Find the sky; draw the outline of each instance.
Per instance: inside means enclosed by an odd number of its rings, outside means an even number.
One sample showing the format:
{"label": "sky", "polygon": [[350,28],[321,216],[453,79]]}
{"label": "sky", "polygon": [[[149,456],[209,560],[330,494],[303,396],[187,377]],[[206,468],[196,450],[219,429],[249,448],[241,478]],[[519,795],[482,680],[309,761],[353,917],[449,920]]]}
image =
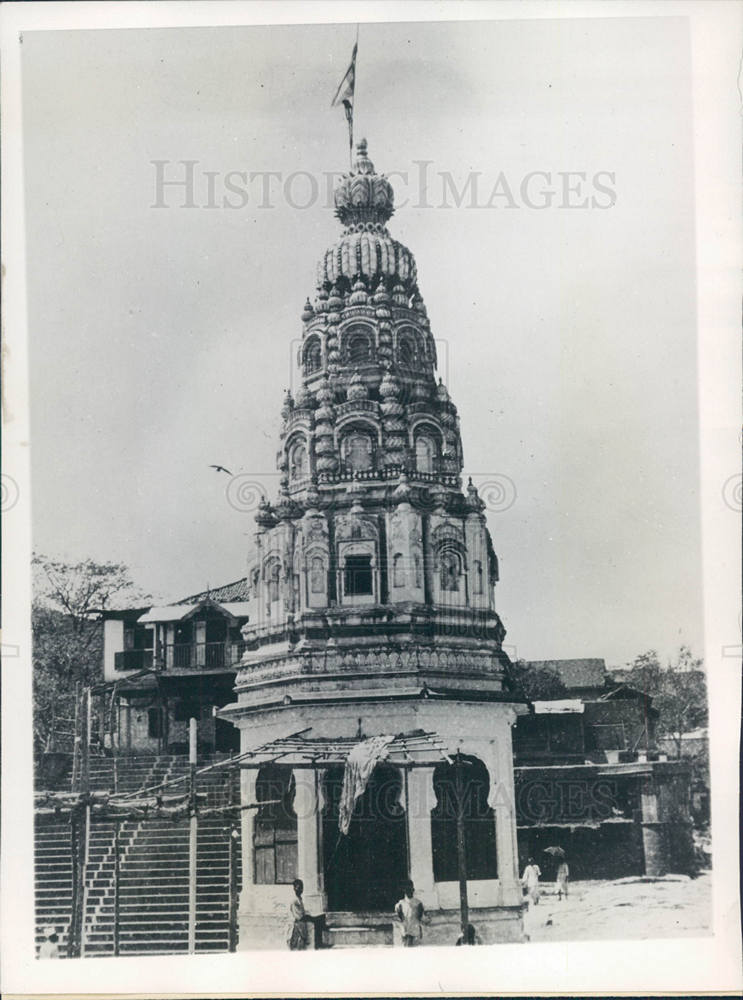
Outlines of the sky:
{"label": "sky", "polygon": [[[683,19],[598,19],[360,26],[355,135],[366,137],[375,167],[391,175],[399,207],[388,228],[416,257],[421,290],[438,344],[439,370],[459,410],[466,470],[492,499],[488,519],[501,569],[496,599],[510,655],[533,659],[597,656],[618,667],[651,647],[668,657],[683,641],[702,653],[693,206],[692,115],[688,40]],[[283,390],[296,382],[295,359],[305,298],[314,294],[316,263],[341,232],[327,198],[328,175],[348,168],[344,114],[329,104],[351,56],[353,26],[306,27],[28,32],[23,41],[23,106],[34,548],[53,557],[124,561],[139,586],[163,602],[242,577],[254,527],[248,487],[232,505],[227,496],[228,477],[208,467],[217,462],[272,495],[278,486],[275,464]],[[157,188],[158,169],[167,180],[185,177],[184,160],[194,164],[191,208],[182,187]],[[227,188],[229,174],[247,198]]]}

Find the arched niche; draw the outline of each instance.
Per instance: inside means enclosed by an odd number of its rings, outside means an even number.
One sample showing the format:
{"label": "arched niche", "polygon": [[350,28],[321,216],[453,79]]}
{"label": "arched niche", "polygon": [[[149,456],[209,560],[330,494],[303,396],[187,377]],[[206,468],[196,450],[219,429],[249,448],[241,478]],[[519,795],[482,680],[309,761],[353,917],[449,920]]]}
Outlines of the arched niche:
{"label": "arched niche", "polygon": [[379,591],[379,530],[373,518],[350,512],[337,518],[335,535],[337,580],[336,590],[341,604],[360,605],[375,603],[378,599]]}
{"label": "arched niche", "polygon": [[431,474],[436,472],[439,454],[439,448],[434,437],[423,432],[416,435],[415,440],[415,467],[417,472]]}
{"label": "arched niche", "polygon": [[302,359],[305,376],[313,374],[321,370],[322,366],[322,348],[320,339],[316,334],[307,339],[303,348]]}
{"label": "arched niche", "polygon": [[254,843],[254,884],[290,884],[297,876],[297,817],[293,806],[295,789],[292,769],[287,765],[271,763],[262,766],[258,772],[255,789],[256,802],[260,804],[256,813],[253,835]]}
{"label": "arched niche", "polygon": [[376,465],[378,438],[378,433],[376,429],[363,422],[344,426],[339,432],[339,445],[342,464],[345,470],[352,473],[372,471]]}
{"label": "arched niche", "polygon": [[467,880],[485,880],[498,878],[496,834],[494,810],[488,803],[490,779],[486,765],[477,756],[461,755],[461,764],[443,762],[434,769],[433,782],[436,804],[431,813],[431,827],[434,882],[452,882],[458,880],[457,827],[457,797],[456,766],[461,767],[463,792],[464,836]]}
{"label": "arched niche", "polygon": [[415,468],[417,472],[430,474],[439,471],[440,461],[442,453],[442,437],[439,429],[430,423],[425,421],[416,423],[412,428],[411,435],[415,464]]}
{"label": "arched niche", "polygon": [[267,616],[273,618],[279,618],[282,605],[282,566],[280,557],[275,554],[267,556],[263,563],[262,577],[265,605]]}
{"label": "arched niche", "polygon": [[402,895],[404,882],[408,876],[407,864],[406,819],[401,801],[404,797],[403,780],[399,768],[381,762],[374,768],[364,793],[356,802],[347,835],[340,834],[338,822],[343,783],[343,766],[332,766],[326,770],[323,785],[324,809],[322,819],[325,886],[329,910],[390,913]]}
{"label": "arched niche", "polygon": [[362,324],[355,324],[345,329],[342,333],[341,347],[343,363],[350,366],[359,366],[373,362],[375,357],[375,337],[372,328]]}
{"label": "arched niche", "polygon": [[308,550],[305,557],[306,576],[307,606],[312,607],[324,607],[327,603],[329,559],[327,551],[319,546]]}
{"label": "arched niche", "polygon": [[304,435],[300,434],[291,438],[287,445],[287,459],[290,485],[299,483],[307,479],[310,474],[309,451],[307,440]]}
{"label": "arched niche", "polygon": [[425,365],[428,359],[428,353],[425,335],[421,331],[410,325],[404,325],[396,331],[394,341],[395,357],[398,364],[404,367],[413,368],[420,368]]}
{"label": "arched niche", "polygon": [[466,572],[467,568],[464,547],[461,543],[451,538],[444,538],[434,548],[433,584],[435,599],[442,604],[463,605],[467,604],[467,581]]}

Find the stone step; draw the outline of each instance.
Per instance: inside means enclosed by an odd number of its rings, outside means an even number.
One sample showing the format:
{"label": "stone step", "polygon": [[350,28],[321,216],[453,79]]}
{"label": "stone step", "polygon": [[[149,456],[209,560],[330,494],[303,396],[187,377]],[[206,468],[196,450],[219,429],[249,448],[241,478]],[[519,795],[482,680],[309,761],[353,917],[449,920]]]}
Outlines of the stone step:
{"label": "stone step", "polygon": [[336,948],[392,946],[394,942],[393,931],[393,923],[374,926],[356,926],[328,927],[327,936],[329,945]]}

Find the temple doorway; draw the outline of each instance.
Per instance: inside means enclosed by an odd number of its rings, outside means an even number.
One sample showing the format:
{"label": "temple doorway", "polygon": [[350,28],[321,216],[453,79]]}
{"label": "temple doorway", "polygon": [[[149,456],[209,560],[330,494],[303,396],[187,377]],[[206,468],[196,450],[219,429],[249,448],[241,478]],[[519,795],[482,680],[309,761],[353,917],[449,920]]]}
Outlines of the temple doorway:
{"label": "temple doorway", "polygon": [[343,781],[343,766],[328,768],[325,778],[325,807],[323,813],[323,845],[325,884],[329,911],[391,912],[402,894],[404,882],[408,876],[408,856],[405,813],[400,801],[403,791],[399,769],[380,763],[374,770],[364,793],[357,802],[347,835],[341,835],[338,825],[338,811]]}

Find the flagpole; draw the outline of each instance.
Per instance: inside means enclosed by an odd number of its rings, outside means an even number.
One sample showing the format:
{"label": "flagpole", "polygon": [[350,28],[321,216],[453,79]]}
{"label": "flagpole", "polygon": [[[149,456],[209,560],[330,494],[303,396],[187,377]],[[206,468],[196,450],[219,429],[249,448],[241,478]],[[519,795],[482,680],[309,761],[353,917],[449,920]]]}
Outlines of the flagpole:
{"label": "flagpole", "polygon": [[358,52],[359,34],[360,25],[357,21],[356,31],[356,35],[354,47],[354,91],[353,102],[350,109],[349,130],[349,169],[353,170],[353,117],[355,105],[356,77],[356,65]]}
{"label": "flagpole", "polygon": [[359,35],[359,24],[357,23],[356,39],[353,49],[351,62],[341,82],[331,103],[332,107],[343,105],[349,131],[349,161],[350,169],[353,170],[353,117],[355,98],[355,86],[356,64]]}

